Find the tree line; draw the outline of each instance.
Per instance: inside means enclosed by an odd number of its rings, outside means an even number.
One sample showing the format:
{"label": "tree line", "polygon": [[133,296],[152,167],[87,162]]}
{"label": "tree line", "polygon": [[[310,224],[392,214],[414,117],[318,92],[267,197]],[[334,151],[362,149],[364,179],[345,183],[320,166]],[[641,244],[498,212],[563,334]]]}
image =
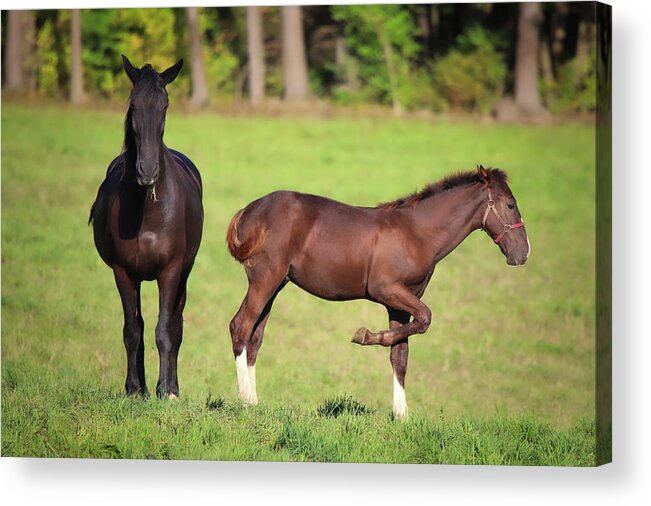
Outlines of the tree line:
{"label": "tree line", "polygon": [[363,5],[251,7],[3,11],[2,28],[3,88],[11,94],[29,94],[68,99],[77,105],[90,100],[110,100],[127,96],[128,84],[121,76],[121,52],[140,64],[147,62],[164,69],[183,56],[191,69],[179,78],[179,92],[187,97],[190,107],[203,108],[210,103],[284,101],[328,100],[340,104],[384,104],[398,114],[408,110],[427,109],[436,112],[492,112],[506,119],[595,110],[595,42],[594,5],[590,3],[528,3],[516,4]]}

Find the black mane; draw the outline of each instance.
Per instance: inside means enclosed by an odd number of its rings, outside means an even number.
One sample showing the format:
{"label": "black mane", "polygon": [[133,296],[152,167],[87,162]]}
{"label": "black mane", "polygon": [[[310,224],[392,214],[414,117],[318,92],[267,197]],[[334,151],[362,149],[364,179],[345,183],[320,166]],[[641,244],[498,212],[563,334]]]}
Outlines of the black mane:
{"label": "black mane", "polygon": [[[448,176],[437,182],[425,186],[422,190],[389,202],[380,203],[375,207],[387,209],[411,208],[421,201],[455,188],[476,183],[483,183],[483,179],[478,171],[467,171]],[[485,169],[488,173],[491,187],[499,187],[507,184],[508,178],[505,172],[500,169],[494,168]]]}

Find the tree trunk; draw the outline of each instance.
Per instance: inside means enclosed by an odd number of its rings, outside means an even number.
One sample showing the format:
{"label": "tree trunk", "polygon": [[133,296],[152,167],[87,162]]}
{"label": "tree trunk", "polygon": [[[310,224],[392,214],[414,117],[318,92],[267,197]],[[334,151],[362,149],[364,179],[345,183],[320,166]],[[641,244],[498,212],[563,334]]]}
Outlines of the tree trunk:
{"label": "tree trunk", "polygon": [[8,16],[6,62],[6,86],[7,90],[18,93],[22,93],[35,90],[37,82],[36,77],[36,69],[34,64],[35,42],[35,17],[33,11],[19,10],[10,10]]}
{"label": "tree trunk", "polygon": [[82,41],[81,18],[81,12],[78,8],[71,11],[71,69],[70,100],[72,104],[79,105],[85,101],[85,96],[83,86],[82,55]]}
{"label": "tree trunk", "polygon": [[202,55],[201,40],[198,15],[198,8],[194,7],[186,7],[187,24],[189,37],[189,44],[192,90],[190,100],[191,107],[200,108],[205,106],[208,102],[208,91]]}
{"label": "tree trunk", "polygon": [[434,53],[433,34],[432,11],[432,5],[428,4],[419,6],[417,17],[418,19],[419,30],[420,30],[427,56],[431,58]]}
{"label": "tree trunk", "polygon": [[520,11],[518,23],[518,38],[516,51],[515,74],[515,101],[520,111],[526,115],[537,115],[544,112],[538,88],[539,66],[539,26],[542,16],[541,5],[535,1],[531,3],[521,3],[519,7]]}
{"label": "tree trunk", "polygon": [[284,95],[286,101],[299,101],[308,99],[310,95],[303,25],[302,18],[302,8],[298,6],[282,6],[281,11],[282,51],[282,59],[284,86],[285,90]]}
{"label": "tree trunk", "polygon": [[551,46],[546,36],[543,36],[541,40],[540,49],[540,61],[542,77],[543,77],[545,81],[549,83],[554,82],[554,75],[551,52],[550,47]]}
{"label": "tree trunk", "polygon": [[22,46],[23,54],[22,58],[25,88],[28,92],[32,92],[36,91],[38,82],[37,76],[38,72],[36,61],[36,45],[37,41],[36,26],[36,20],[35,11],[29,10],[23,12],[23,42]]}
{"label": "tree trunk", "polygon": [[376,26],[376,32],[377,36],[382,46],[388,76],[389,80],[393,111],[396,116],[402,115],[403,111],[401,103],[398,94],[397,72],[395,67],[393,55],[393,49],[390,42],[385,35],[381,27],[382,26]]}
{"label": "tree trunk", "polygon": [[23,33],[23,11],[11,10],[8,13],[6,60],[6,65],[5,69],[6,75],[6,89],[13,92],[24,92],[24,77],[22,57],[23,50],[22,49],[24,36]]}
{"label": "tree trunk", "polygon": [[397,79],[393,59],[393,52],[390,43],[384,41],[382,45],[387,68],[390,85],[391,95],[394,114],[398,116],[402,115],[402,106],[397,91]]}
{"label": "tree trunk", "polygon": [[255,105],[263,102],[265,97],[265,60],[262,15],[261,11],[259,7],[246,7],[248,55],[249,63],[249,91],[251,103]]}

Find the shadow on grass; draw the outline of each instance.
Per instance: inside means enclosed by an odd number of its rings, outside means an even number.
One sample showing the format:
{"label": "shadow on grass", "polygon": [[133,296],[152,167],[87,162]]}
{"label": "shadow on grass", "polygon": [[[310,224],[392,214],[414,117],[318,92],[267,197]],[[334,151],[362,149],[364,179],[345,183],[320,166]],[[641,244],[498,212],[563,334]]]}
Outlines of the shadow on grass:
{"label": "shadow on grass", "polygon": [[344,395],[340,395],[328,399],[317,408],[317,415],[320,417],[336,418],[343,414],[348,414],[357,416],[371,414],[375,410],[356,400],[352,396]]}
{"label": "shadow on grass", "polygon": [[217,411],[221,410],[224,406],[225,402],[224,398],[220,397],[216,398],[217,399],[212,399],[212,395],[213,394],[209,393],[206,400],[205,405],[208,410],[213,411]]}

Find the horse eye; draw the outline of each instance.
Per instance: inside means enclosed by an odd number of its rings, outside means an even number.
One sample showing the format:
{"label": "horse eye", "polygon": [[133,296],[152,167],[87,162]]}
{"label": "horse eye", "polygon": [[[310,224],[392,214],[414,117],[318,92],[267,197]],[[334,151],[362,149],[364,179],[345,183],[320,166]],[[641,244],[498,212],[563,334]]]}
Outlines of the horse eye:
{"label": "horse eye", "polygon": [[514,209],[515,205],[512,203],[508,203],[507,205],[508,209]]}

